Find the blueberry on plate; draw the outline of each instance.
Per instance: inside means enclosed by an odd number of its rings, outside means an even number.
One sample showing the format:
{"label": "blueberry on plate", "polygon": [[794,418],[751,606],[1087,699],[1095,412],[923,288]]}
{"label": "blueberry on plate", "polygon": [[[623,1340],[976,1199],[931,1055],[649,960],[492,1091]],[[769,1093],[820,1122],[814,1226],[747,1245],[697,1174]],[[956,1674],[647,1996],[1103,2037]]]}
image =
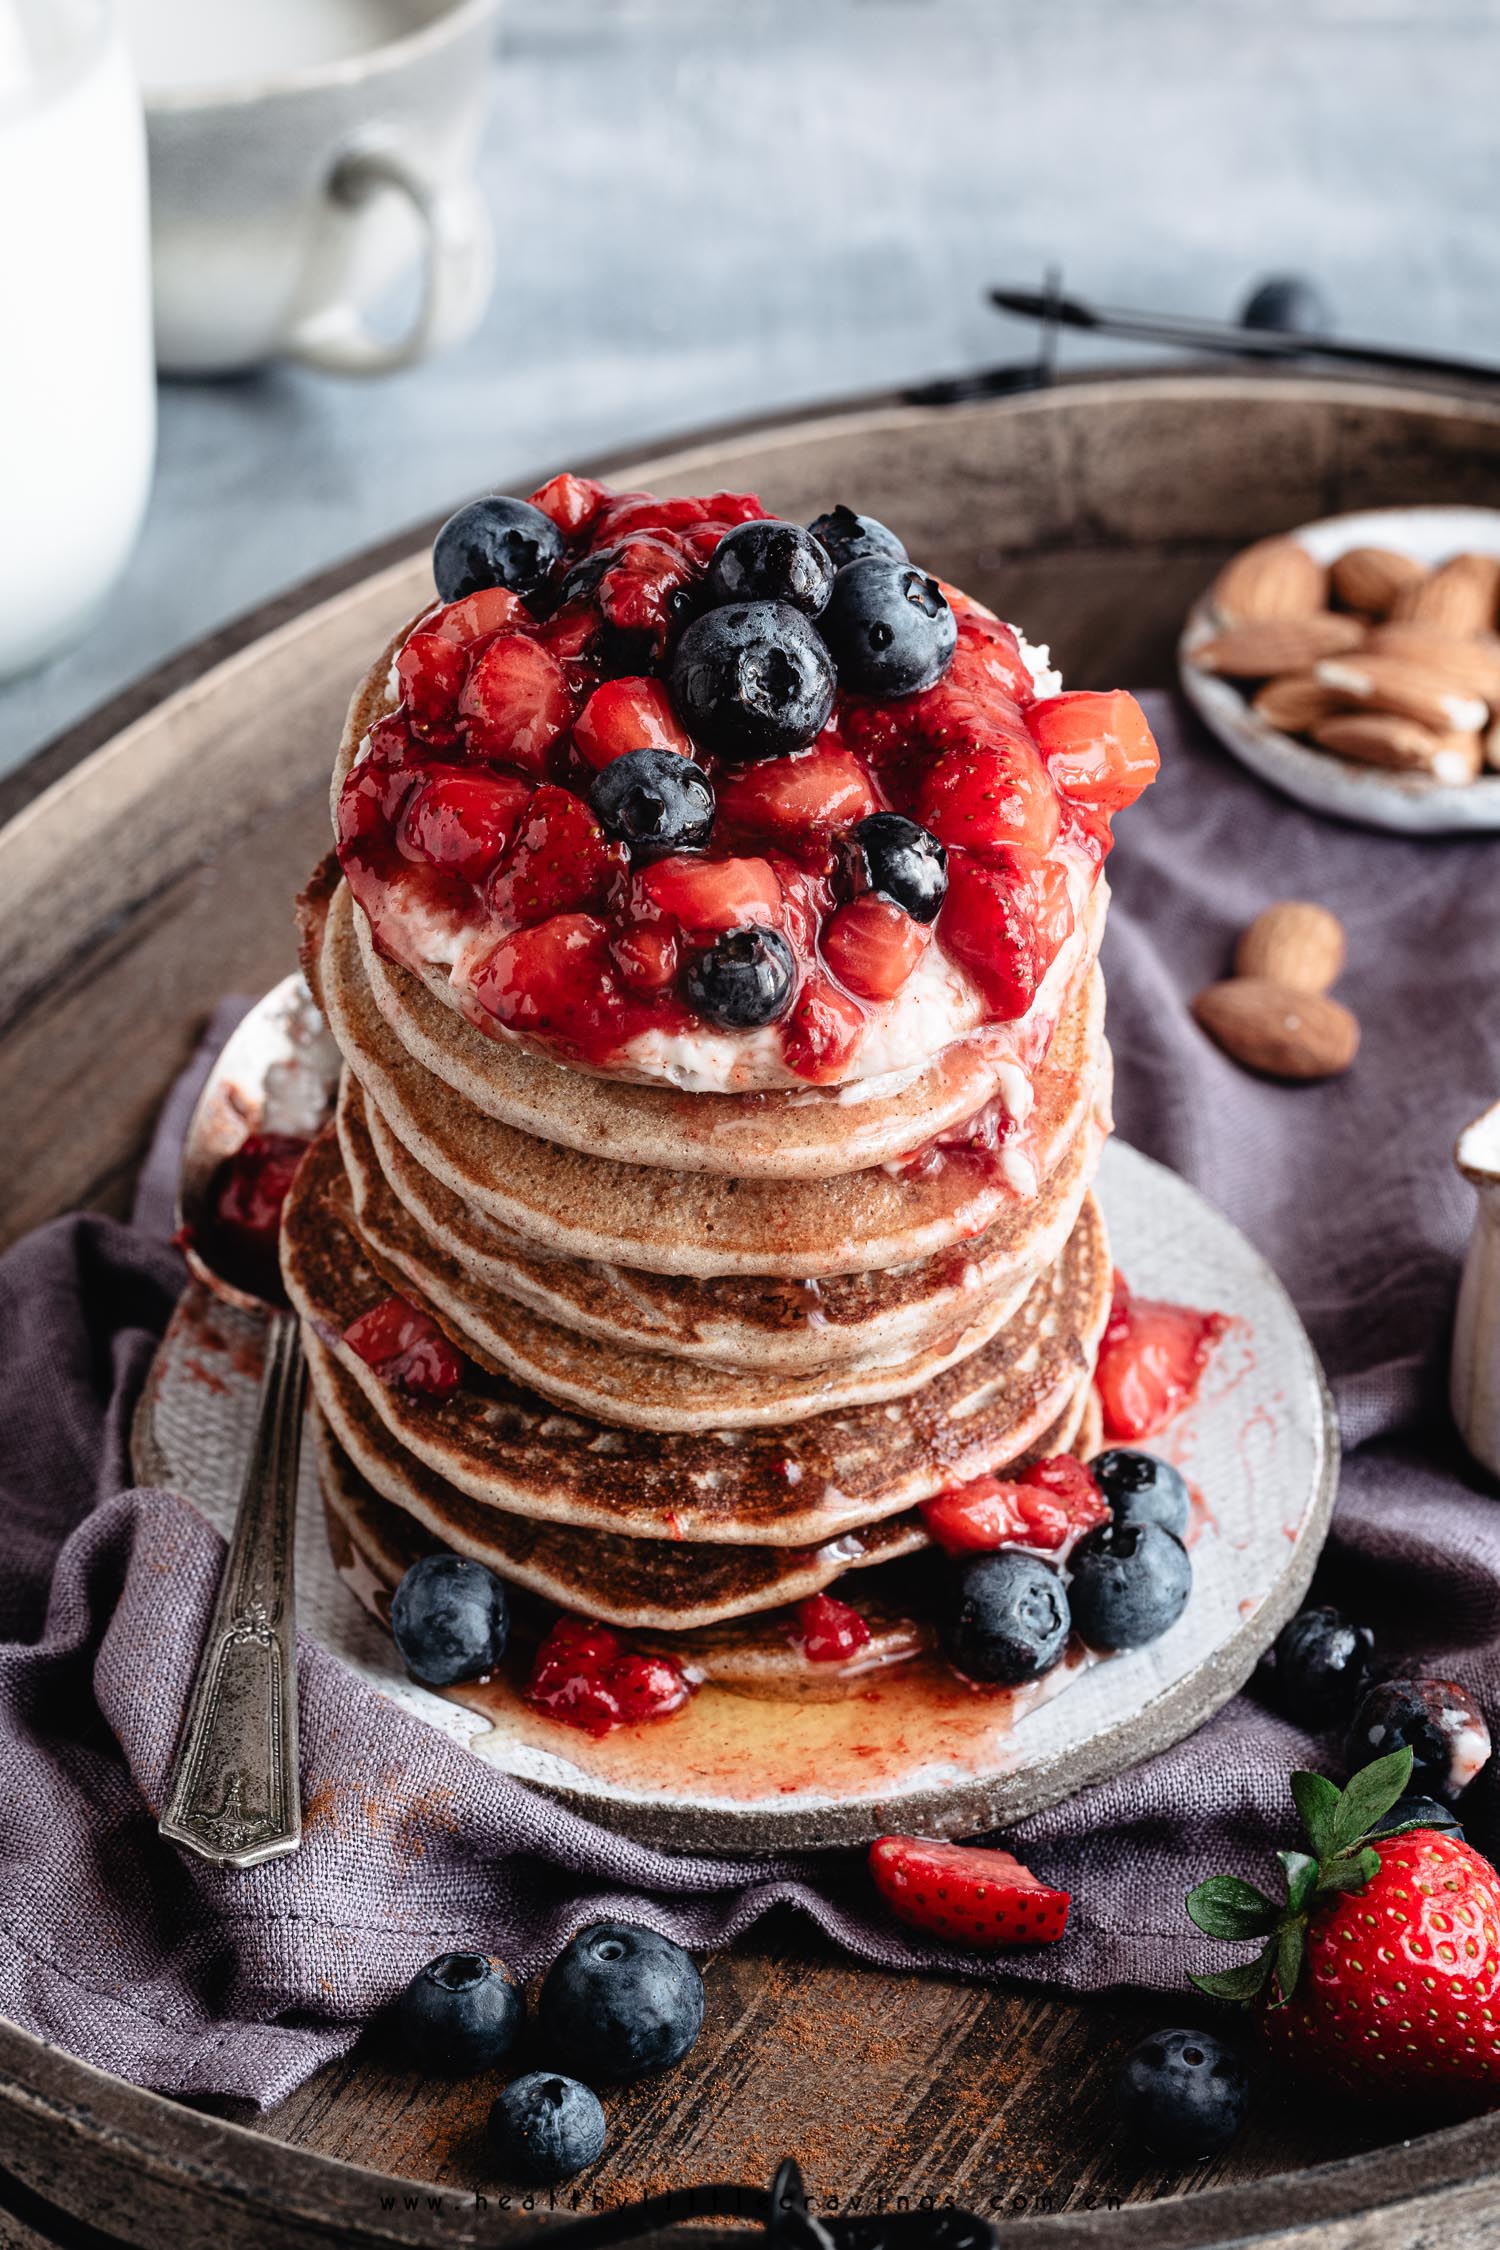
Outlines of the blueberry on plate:
{"label": "blueberry on plate", "polygon": [[1117,2108],[1126,2127],[1160,2155],[1191,2161],[1200,2161],[1227,2148],[1243,2128],[1249,2104],[1249,2078],[1243,2058],[1211,2032],[1171,2028],[1145,2038],[1126,2056],[1116,2083]]}
{"label": "blueberry on plate", "polygon": [[509,1631],[509,1606],[505,1588],[499,1578],[479,1562],[450,1552],[423,1557],[409,1567],[393,1594],[390,1616],[391,1633],[409,1672],[426,1684],[439,1687],[481,1677],[495,1669],[504,1653]]}
{"label": "blueberry on plate", "polygon": [[1290,274],[1269,277],[1255,287],[1245,301],[1239,316],[1240,325],[1250,329],[1272,329],[1305,334],[1330,335],[1335,323],[1331,308],[1322,291],[1305,276]]}
{"label": "blueberry on plate", "polygon": [[1492,1744],[1487,1723],[1467,1689],[1453,1681],[1424,1679],[1383,1681],[1370,1687],[1358,1703],[1346,1743],[1346,1757],[1350,1772],[1405,1745],[1413,1750],[1411,1790],[1450,1801],[1462,1793],[1489,1759]]}
{"label": "blueberry on plate", "polygon": [[577,2080],[545,2072],[533,2072],[511,2083],[496,2100],[490,2114],[491,2140],[499,2163],[510,2176],[539,2184],[557,2184],[572,2177],[602,2156],[607,2136],[605,2113],[595,2093]]}
{"label": "blueberry on plate", "polygon": [[1348,1723],[1367,1681],[1373,1656],[1373,1636],[1368,1628],[1354,1625],[1332,1606],[1314,1604],[1297,1613],[1280,1632],[1275,1643],[1271,1682],[1272,1698],[1284,1715],[1311,1731]]}
{"label": "blueberry on plate", "polygon": [[393,2009],[393,2027],[409,2061],[425,2073],[457,2075],[483,2070],[499,2062],[512,2047],[520,2031],[525,2011],[521,1990],[511,1970],[497,1957],[462,1951],[441,1954],[420,1970],[398,1996]]}
{"label": "blueberry on plate", "polygon": [[847,833],[842,845],[847,882],[854,895],[871,891],[892,900],[918,923],[931,924],[942,905],[948,888],[947,853],[941,842],[919,824],[895,812],[879,812],[864,818]]}
{"label": "blueberry on plate", "polygon": [[589,791],[589,804],[605,830],[628,845],[633,861],[639,864],[669,853],[690,851],[708,842],[715,814],[715,795],[708,776],[694,763],[675,752],[645,747],[622,753],[597,772]]}
{"label": "blueberry on plate", "polygon": [[449,518],[437,535],[433,551],[434,578],[441,601],[450,602],[484,588],[504,586],[523,598],[533,595],[547,580],[565,552],[564,536],[552,519],[526,501],[492,494],[468,504]]}
{"label": "blueberry on plate", "polygon": [[689,1003],[699,1016],[726,1029],[754,1029],[779,1019],[791,1004],[797,985],[796,960],[783,934],[768,927],[752,926],[720,934],[711,945],[688,962],[683,983]]}
{"label": "blueberry on plate", "polygon": [[1156,1523],[1118,1523],[1113,1521],[1088,1534],[1072,1552],[1070,1598],[1074,1623],[1085,1644],[1094,1650],[1117,1651],[1145,1645],[1163,1634],[1182,1614],[1192,1585],[1192,1565],[1183,1544]]}
{"label": "blueberry on plate", "polygon": [[712,555],[707,575],[709,592],[716,603],[768,600],[783,602],[812,618],[824,610],[833,586],[835,566],[824,544],[799,525],[776,519],[746,521],[727,532]]}
{"label": "blueberry on plate", "polygon": [[624,1922],[602,1921],[580,1929],[551,1966],[542,1987],[537,2008],[538,2032],[546,2050],[566,2066],[605,2081],[626,2080],[676,2064],[699,2036],[705,2011],[702,1979],[690,1956],[673,1941],[647,1928]]}
{"label": "blueberry on plate", "polygon": [[908,563],[883,555],[872,555],[842,567],[819,625],[837,666],[840,686],[857,693],[886,698],[902,696],[930,688],[947,668],[957,645],[957,621],[939,583]]}
{"label": "blueberry on plate", "polygon": [[1153,1522],[1180,1540],[1188,1528],[1191,1496],[1186,1482],[1176,1467],[1147,1453],[1114,1447],[1094,1457],[1088,1465],[1118,1523]]}
{"label": "blueberry on plate", "polygon": [[988,1684],[1015,1686],[1040,1676],[1052,1667],[1063,1653],[1070,1633],[1069,1599],[1059,1574],[1035,1556],[1010,1549],[977,1555],[949,1579],[940,1608],[940,1633],[945,1656],[964,1677]]}
{"label": "blueberry on plate", "polygon": [[841,503],[817,518],[809,527],[810,534],[820,542],[830,555],[836,568],[870,554],[880,554],[904,561],[908,553],[899,538],[877,519],[857,513]]}
{"label": "blueberry on plate", "polygon": [[1414,1824],[1465,1841],[1465,1831],[1451,1808],[1427,1796],[1409,1793],[1400,1798],[1385,1817],[1370,1832],[1374,1837]]}
{"label": "blueberry on plate", "polygon": [[729,604],[709,611],[686,626],[672,654],[667,683],[678,715],[695,740],[709,750],[730,760],[747,760],[799,750],[817,738],[832,712],[836,691],[833,662],[816,629],[800,611],[779,600]]}

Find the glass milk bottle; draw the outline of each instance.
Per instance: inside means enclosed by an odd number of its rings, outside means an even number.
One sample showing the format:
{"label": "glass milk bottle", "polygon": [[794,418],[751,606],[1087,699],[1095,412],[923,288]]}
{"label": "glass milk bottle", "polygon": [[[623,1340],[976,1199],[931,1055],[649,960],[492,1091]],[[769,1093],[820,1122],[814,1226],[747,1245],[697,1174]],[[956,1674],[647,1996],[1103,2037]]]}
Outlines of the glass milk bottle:
{"label": "glass milk bottle", "polygon": [[0,678],[39,662],[82,632],[118,578],[136,538],[146,505],[154,449],[155,401],[151,341],[146,164],[141,105],[110,0],[0,0]]}

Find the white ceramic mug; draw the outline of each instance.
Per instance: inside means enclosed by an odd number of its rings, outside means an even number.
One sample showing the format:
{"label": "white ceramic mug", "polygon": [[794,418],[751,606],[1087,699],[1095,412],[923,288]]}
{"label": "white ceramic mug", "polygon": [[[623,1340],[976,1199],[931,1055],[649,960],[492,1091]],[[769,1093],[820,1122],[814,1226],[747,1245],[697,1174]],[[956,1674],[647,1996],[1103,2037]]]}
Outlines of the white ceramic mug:
{"label": "white ceramic mug", "polygon": [[116,581],[135,541],[147,501],[154,453],[155,395],[151,354],[145,145],[140,103],[125,47],[107,0],[0,0],[0,678],[40,662],[83,630]]}
{"label": "white ceramic mug", "polygon": [[[150,153],[156,346],[159,367],[175,373],[236,372],[284,354],[342,374],[373,374],[405,366],[467,336],[483,312],[493,269],[489,218],[472,174],[485,109],[497,0],[123,0],[124,16],[145,92]],[[370,325],[365,308],[418,258],[423,276],[416,309],[402,333],[388,338]]]}

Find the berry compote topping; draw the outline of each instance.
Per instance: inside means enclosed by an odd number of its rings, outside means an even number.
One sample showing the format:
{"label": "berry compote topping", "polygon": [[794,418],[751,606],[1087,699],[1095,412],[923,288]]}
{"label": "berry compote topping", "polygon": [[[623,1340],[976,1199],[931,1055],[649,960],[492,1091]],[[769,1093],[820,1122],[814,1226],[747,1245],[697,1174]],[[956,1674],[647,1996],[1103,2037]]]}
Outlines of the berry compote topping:
{"label": "berry compote topping", "polygon": [[1012,1481],[985,1475],[948,1489],[922,1504],[922,1517],[934,1541],[950,1554],[989,1551],[1012,1545],[1055,1553],[1070,1548],[1083,1534],[1110,1520],[1110,1508],[1088,1468],[1074,1457],[1065,1455],[1037,1461]]}
{"label": "berry compote topping", "polygon": [[552,1718],[598,1737],[621,1725],[633,1725],[664,1718],[681,1708],[691,1695],[691,1683],[681,1666],[669,1656],[630,1650],[610,1628],[561,1615],[540,1646],[524,1691],[526,1701]]}
{"label": "berry compote topping", "polygon": [[308,1142],[303,1136],[274,1132],[256,1132],[219,1164],[210,1183],[207,1200],[209,1240],[200,1245],[215,1271],[252,1294],[269,1302],[284,1302],[279,1273],[278,1246],[281,1210]]}
{"label": "berry compote topping", "polygon": [[871,1637],[869,1625],[860,1613],[831,1594],[819,1593],[801,1602],[797,1612],[796,1638],[807,1660],[814,1663],[841,1663],[847,1661],[869,1644]]}
{"label": "berry compote topping", "polygon": [[805,529],[772,519],[752,495],[659,500],[564,474],[524,501],[491,495],[459,511],[439,536],[433,564],[442,601],[413,626],[394,662],[394,706],[371,727],[342,791],[337,821],[340,861],[383,953],[417,971],[446,970],[452,1001],[487,1034],[520,1036],[584,1067],[705,1088],[834,1082],[916,1064],[982,1025],[1028,1019],[1052,965],[1076,939],[1049,991],[1070,978],[1088,895],[1111,843],[1110,822],[1154,774],[1158,754],[1138,705],[1127,694],[1037,694],[1035,673],[1014,631],[909,560],[892,532],[842,506]]}
{"label": "berry compote topping", "polygon": [[343,1340],[387,1385],[439,1403],[452,1396],[462,1384],[465,1362],[434,1321],[404,1297],[392,1294],[361,1314],[344,1332]]}
{"label": "berry compote topping", "polygon": [[1119,1271],[1115,1271],[1111,1311],[1100,1348],[1095,1379],[1102,1406],[1106,1437],[1133,1442],[1155,1433],[1193,1399],[1213,1349],[1229,1325],[1226,1315],[1134,1296]]}

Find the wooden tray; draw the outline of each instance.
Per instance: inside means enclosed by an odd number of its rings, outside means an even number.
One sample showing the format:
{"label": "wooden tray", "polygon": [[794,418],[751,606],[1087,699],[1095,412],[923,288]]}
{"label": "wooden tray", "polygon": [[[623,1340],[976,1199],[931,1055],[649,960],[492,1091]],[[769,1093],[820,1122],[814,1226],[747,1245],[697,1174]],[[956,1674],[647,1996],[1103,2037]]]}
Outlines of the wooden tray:
{"label": "wooden tray", "polygon": [[[1247,2136],[1222,2162],[1184,2175],[1144,2159],[1111,2130],[1110,2081],[1124,2045],[1178,2012],[1170,1997],[1086,2003],[868,1971],[834,1958],[790,1921],[709,1964],[709,2030],[682,2070],[612,2101],[612,2144],[597,2191],[609,2200],[711,2176],[765,2181],[782,2153],[799,2154],[818,2198],[952,2198],[1002,2215],[1005,2242],[1191,2247],[1303,2235],[1340,2246],[1500,2241],[1500,2118],[1384,2147],[1388,2125],[1264,2093]],[[78,1204],[121,1211],[158,1103],[215,998],[268,987],[289,964],[291,893],[326,840],[326,781],[350,682],[428,586],[427,532],[417,532],[242,622],[115,702],[0,789],[0,1086],[0,1240]],[[1222,560],[1253,537],[1340,509],[1425,500],[1500,504],[1500,407],[1479,398],[1234,372],[1083,380],[1051,391],[943,411],[882,400],[598,465],[618,482],[666,491],[746,484],[800,519],[841,497],[901,522],[924,561],[1045,633],[1075,684],[1166,683],[1182,613]],[[0,2244],[477,2245],[505,2224],[479,2134],[492,2086],[429,2086],[358,2053],[253,2126],[221,2121],[132,2088],[0,2024]],[[692,2231],[682,2244],[734,2240]]]}

